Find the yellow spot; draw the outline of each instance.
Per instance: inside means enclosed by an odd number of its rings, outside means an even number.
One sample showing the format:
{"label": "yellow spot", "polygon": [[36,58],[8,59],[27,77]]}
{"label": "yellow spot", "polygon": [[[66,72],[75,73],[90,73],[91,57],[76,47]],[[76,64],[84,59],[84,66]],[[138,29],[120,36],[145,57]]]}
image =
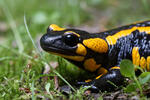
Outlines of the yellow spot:
{"label": "yellow spot", "polygon": [[147,69],[148,72],[150,69],[150,56],[148,56],[146,60],[144,57],[140,57],[139,50],[138,52],[138,47],[134,47],[132,50],[132,60],[134,65],[139,66],[143,69]]}
{"label": "yellow spot", "polygon": [[120,67],[116,66],[114,67],[110,68],[112,69],[120,69]]}
{"label": "yellow spot", "polygon": [[99,53],[106,53],[108,49],[108,45],[105,40],[98,38],[91,38],[93,39],[88,39],[83,41],[83,44],[92,50]]}
{"label": "yellow spot", "polygon": [[98,76],[95,78],[98,79],[104,74],[102,74]]}
{"label": "yellow spot", "polygon": [[85,47],[80,43],[79,44],[78,42],[77,47],[76,53],[82,55],[84,55],[84,57],[87,53],[87,51]]}
{"label": "yellow spot", "polygon": [[72,31],[68,31],[63,34],[72,33],[74,34],[79,37],[81,36],[77,33]]}
{"label": "yellow spot", "polygon": [[147,71],[150,71],[150,56],[148,56],[147,59]]}
{"label": "yellow spot", "polygon": [[62,28],[56,25],[57,24],[52,24],[48,27],[50,28],[54,31],[62,31],[66,29],[64,28]]}
{"label": "yellow spot", "polygon": [[146,61],[144,57],[141,57],[140,62],[140,67],[143,69],[147,68],[146,67]]}
{"label": "yellow spot", "polygon": [[100,64],[97,65],[94,59],[90,58],[90,59],[85,60],[84,64],[84,68],[89,71],[93,72],[97,70],[95,69],[97,69],[102,65]]}
{"label": "yellow spot", "polygon": [[102,67],[98,70],[98,72],[96,73],[101,74],[106,74],[108,72],[107,69],[106,69]]}
{"label": "yellow spot", "polygon": [[139,55],[138,47],[134,47],[132,50],[132,58],[133,64],[139,66],[140,62],[140,53]]}
{"label": "yellow spot", "polygon": [[145,33],[150,34],[150,27],[133,27],[130,29],[128,29],[120,31],[115,34],[111,36],[107,36],[106,39],[109,44],[112,45],[116,44],[117,40],[122,37],[124,37],[131,34],[133,31],[138,30],[140,31],[138,32],[147,32]]}
{"label": "yellow spot", "polygon": [[91,82],[93,80],[89,79],[87,80],[84,81],[86,82]]}
{"label": "yellow spot", "polygon": [[48,52],[62,57],[76,61],[83,61],[84,59],[84,57],[82,56],[72,56],[61,54],[56,53],[52,52]]}

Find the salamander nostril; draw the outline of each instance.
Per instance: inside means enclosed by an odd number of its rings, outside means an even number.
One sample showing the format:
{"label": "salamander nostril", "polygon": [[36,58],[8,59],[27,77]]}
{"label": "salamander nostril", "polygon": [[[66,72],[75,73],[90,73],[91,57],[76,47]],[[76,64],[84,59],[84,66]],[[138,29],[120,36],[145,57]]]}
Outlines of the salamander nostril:
{"label": "salamander nostril", "polygon": [[40,44],[43,49],[45,49],[43,48],[50,46],[48,45],[52,43],[50,43],[51,41],[49,37],[50,36],[46,34],[42,36],[40,40]]}

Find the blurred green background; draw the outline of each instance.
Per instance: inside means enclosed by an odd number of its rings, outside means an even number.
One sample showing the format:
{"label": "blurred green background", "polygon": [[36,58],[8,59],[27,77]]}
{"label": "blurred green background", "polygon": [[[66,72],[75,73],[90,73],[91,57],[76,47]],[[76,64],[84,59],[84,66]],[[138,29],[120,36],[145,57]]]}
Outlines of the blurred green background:
{"label": "blurred green background", "polygon": [[[12,95],[17,98],[24,93],[19,91],[19,87],[31,87],[32,79],[39,77],[42,69],[43,64],[38,57],[39,56],[36,50],[32,44],[31,40],[28,35],[25,27],[24,16],[25,16],[28,28],[30,32],[33,39],[39,48],[39,39],[41,35],[45,33],[47,28],[49,24],[56,24],[62,27],[73,27],[89,31],[90,32],[98,32],[110,29],[127,24],[133,23],[135,22],[149,20],[150,18],[150,0],[0,0],[0,84],[1,82],[0,89],[1,97],[11,98]],[[50,58],[48,53],[44,53],[45,58],[52,61],[58,58],[51,56]],[[31,72],[28,66],[32,65]],[[61,71],[59,72],[65,73],[65,71]],[[24,76],[29,74],[29,76],[27,77]]]}

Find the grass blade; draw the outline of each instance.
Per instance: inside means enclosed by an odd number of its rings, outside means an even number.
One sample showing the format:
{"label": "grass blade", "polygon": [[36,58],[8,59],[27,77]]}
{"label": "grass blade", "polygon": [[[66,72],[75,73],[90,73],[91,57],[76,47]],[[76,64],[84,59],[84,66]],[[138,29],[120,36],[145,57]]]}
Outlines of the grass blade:
{"label": "grass blade", "polygon": [[49,65],[53,72],[59,77],[69,86],[70,86],[70,89],[71,87],[74,92],[76,90],[69,84],[70,83],[66,81],[56,70],[52,67],[51,66],[48,62],[49,61],[46,61],[41,53],[37,47],[29,31],[26,20],[26,17],[24,15],[24,22],[27,32],[28,35],[31,40],[33,45],[37,52],[40,56],[43,61],[43,64],[45,64],[45,63]]}
{"label": "grass blade", "polygon": [[24,49],[23,43],[20,35],[18,29],[17,31],[17,27],[13,18],[13,17],[10,12],[8,8],[7,7],[7,6],[4,1],[5,0],[0,1],[2,2],[1,7],[2,5],[1,9],[2,8],[5,15],[11,28],[11,29],[13,32],[17,45],[19,49],[19,53],[22,53]]}
{"label": "grass blade", "polygon": [[13,59],[17,59],[13,57],[5,56],[7,57],[2,57],[1,56],[0,61],[10,60]]}
{"label": "grass blade", "polygon": [[21,52],[23,53],[18,53],[18,51],[14,49],[13,49],[10,47],[0,44],[0,48],[1,46],[2,48],[7,49],[14,53],[18,55],[21,55],[30,59],[33,59],[33,57],[26,54],[27,53]]}
{"label": "grass blade", "polygon": [[34,82],[33,80],[31,87],[32,96],[32,100],[36,100],[35,96],[34,87]]}
{"label": "grass blade", "polygon": [[39,55],[40,53],[40,58],[42,56],[34,41],[32,37],[28,28],[25,15],[24,16],[24,22],[27,33],[34,47],[38,53]]}

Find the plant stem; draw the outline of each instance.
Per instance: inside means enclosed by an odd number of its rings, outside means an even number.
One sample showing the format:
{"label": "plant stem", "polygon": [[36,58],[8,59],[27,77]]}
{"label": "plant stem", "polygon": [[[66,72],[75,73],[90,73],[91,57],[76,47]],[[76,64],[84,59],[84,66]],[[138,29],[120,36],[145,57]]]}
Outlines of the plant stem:
{"label": "plant stem", "polygon": [[143,92],[141,91],[143,91],[141,86],[138,80],[137,81],[137,77],[134,75],[133,77],[140,91],[140,95],[143,96]]}

